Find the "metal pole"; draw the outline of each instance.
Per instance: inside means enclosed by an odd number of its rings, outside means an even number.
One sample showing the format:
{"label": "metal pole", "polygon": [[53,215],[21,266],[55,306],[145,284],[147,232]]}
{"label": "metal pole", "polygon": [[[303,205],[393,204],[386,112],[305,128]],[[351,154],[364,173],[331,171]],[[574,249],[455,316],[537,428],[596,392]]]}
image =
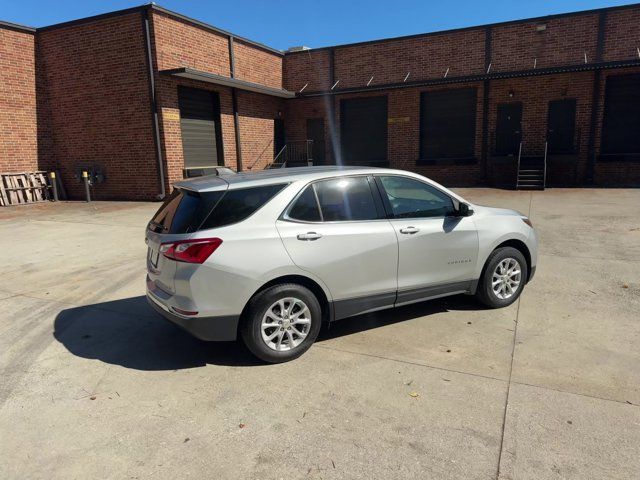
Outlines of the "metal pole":
{"label": "metal pole", "polygon": [[85,188],[86,198],[86,202],[90,202],[91,201],[89,185],[88,172],[83,170],[82,175],[83,179]]}
{"label": "metal pole", "polygon": [[52,185],[53,197],[54,201],[59,201],[57,186],[56,174],[55,172],[51,172],[50,176]]}

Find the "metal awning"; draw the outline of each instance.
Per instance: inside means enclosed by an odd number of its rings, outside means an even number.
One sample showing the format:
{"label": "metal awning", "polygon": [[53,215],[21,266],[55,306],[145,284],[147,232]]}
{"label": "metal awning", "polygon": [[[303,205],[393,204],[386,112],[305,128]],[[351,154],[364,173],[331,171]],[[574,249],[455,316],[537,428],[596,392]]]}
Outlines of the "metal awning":
{"label": "metal awning", "polygon": [[281,98],[295,98],[296,94],[287,90],[270,87],[263,85],[238,79],[196,70],[186,67],[176,69],[164,70],[160,72],[161,74],[185,78],[214,84],[221,85]]}

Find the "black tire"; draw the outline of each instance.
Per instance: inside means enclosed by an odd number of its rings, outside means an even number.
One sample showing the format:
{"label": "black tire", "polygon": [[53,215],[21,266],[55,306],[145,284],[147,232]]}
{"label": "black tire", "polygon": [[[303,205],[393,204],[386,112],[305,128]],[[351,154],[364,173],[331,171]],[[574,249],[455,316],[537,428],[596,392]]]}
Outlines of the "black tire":
{"label": "black tire", "polygon": [[[520,251],[512,247],[501,247],[493,251],[489,256],[485,264],[478,286],[476,293],[476,297],[483,303],[489,307],[494,308],[501,308],[512,304],[518,299],[526,283],[528,276],[528,269],[525,257]],[[499,264],[504,260],[509,258],[513,259],[520,265],[520,281],[515,291],[509,298],[499,298],[492,288],[493,274]]]}
{"label": "black tire", "polygon": [[[288,283],[270,287],[256,294],[250,301],[243,316],[240,328],[240,334],[246,346],[259,359],[269,363],[281,363],[297,358],[310,348],[317,337],[321,327],[322,319],[322,312],[320,304],[315,295],[307,288],[298,284]],[[288,350],[278,351],[270,347],[263,339],[261,326],[263,318],[267,311],[278,301],[287,298],[295,298],[304,302],[309,310],[311,322],[306,335],[301,343]],[[266,330],[267,334],[275,333],[278,328]],[[282,342],[287,343],[289,338],[284,338]],[[285,329],[283,335],[287,337]]]}

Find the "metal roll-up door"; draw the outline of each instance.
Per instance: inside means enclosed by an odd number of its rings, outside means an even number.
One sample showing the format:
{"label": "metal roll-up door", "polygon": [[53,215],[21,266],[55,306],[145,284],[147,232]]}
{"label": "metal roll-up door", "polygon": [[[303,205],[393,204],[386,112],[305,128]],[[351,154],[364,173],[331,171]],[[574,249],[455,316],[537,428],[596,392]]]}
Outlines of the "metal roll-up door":
{"label": "metal roll-up door", "polygon": [[216,92],[184,87],[178,87],[178,94],[180,114],[180,119],[185,169],[207,167],[223,165],[222,146],[220,124],[220,108],[219,97]]}
{"label": "metal roll-up door", "polygon": [[346,165],[383,165],[387,163],[387,96],[374,97],[347,99],[341,101],[341,130],[340,134],[341,142],[342,163]]}

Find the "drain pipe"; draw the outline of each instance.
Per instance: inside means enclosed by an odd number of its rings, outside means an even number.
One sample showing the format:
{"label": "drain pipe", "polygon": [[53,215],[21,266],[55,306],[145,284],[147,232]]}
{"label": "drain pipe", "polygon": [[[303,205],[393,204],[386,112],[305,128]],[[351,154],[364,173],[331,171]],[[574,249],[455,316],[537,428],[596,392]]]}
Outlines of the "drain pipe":
{"label": "drain pipe", "polygon": [[164,170],[162,153],[156,96],[156,92],[153,63],[150,32],[149,21],[149,7],[143,10],[143,22],[145,37],[145,48],[147,56],[149,79],[150,100],[153,126],[154,132],[154,139],[158,168],[159,183],[160,187],[160,192],[157,196],[158,201],[164,199],[165,195],[165,187]]}

